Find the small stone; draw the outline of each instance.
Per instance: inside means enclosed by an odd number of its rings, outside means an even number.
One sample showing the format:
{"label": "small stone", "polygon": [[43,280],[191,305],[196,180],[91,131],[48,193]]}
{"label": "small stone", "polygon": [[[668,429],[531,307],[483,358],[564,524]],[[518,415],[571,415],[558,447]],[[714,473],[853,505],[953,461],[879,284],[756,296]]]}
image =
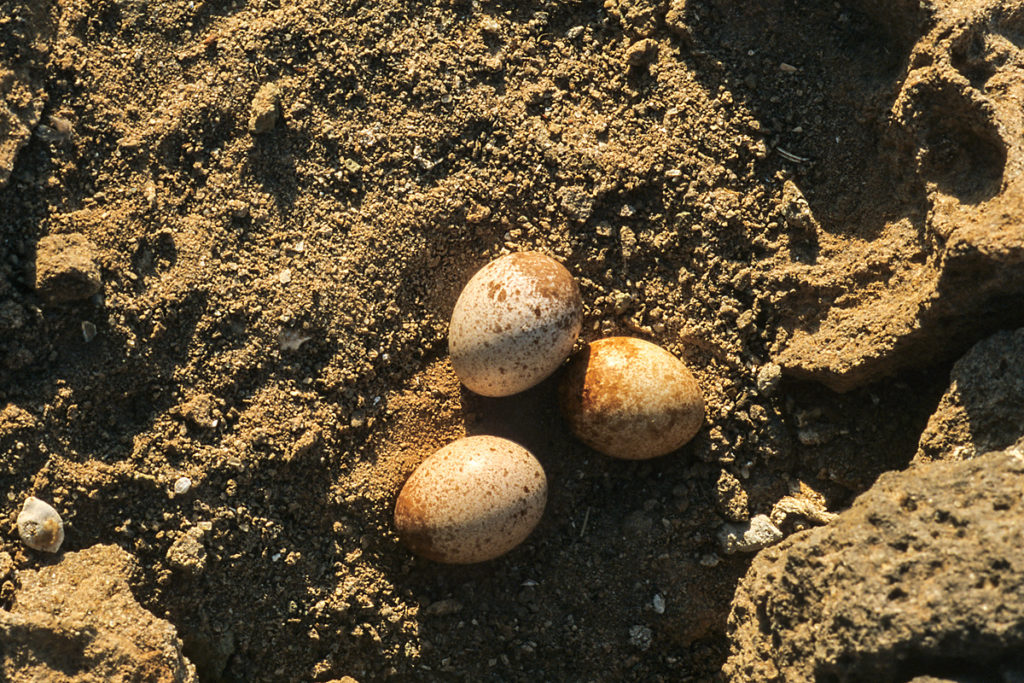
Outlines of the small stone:
{"label": "small stone", "polygon": [[589,219],[592,213],[594,201],[594,196],[582,187],[563,187],[557,191],[556,195],[562,209],[568,216],[581,223]]}
{"label": "small stone", "polygon": [[205,570],[207,553],[202,540],[205,533],[201,527],[197,526],[179,535],[169,548],[166,554],[167,561],[172,566],[192,574],[198,574]]}
{"label": "small stone", "polygon": [[773,544],[782,539],[783,533],[771,521],[767,515],[760,514],[754,517],[748,522],[722,525],[718,533],[718,538],[725,552],[731,554],[738,552],[754,552]]}
{"label": "small stone", "polygon": [[741,483],[734,475],[724,469],[720,474],[716,486],[716,498],[719,510],[723,516],[732,521],[739,522],[747,521],[750,517],[748,506],[748,496]]}
{"label": "small stone", "polygon": [[628,65],[636,67],[645,66],[657,60],[659,50],[658,45],[653,39],[645,38],[634,43],[627,49],[626,58]]}
{"label": "small stone", "polygon": [[97,249],[83,234],[74,233],[44,236],[38,241],[35,265],[35,290],[49,303],[61,303],[87,299],[100,291],[102,283],[100,271],[97,262]]}
{"label": "small stone", "polygon": [[771,395],[775,393],[782,378],[782,372],[780,366],[772,362],[761,367],[759,371],[756,379],[758,391],[765,395]]}
{"label": "small stone", "polygon": [[423,612],[424,616],[447,616],[456,614],[462,611],[463,607],[462,603],[453,599],[444,599],[432,603],[425,608]]}
{"label": "small stone", "polygon": [[713,553],[707,553],[702,555],[699,562],[702,566],[708,567],[712,567],[716,566],[721,562],[721,558],[717,554]]}
{"label": "small stone", "polygon": [[249,217],[250,213],[250,206],[245,201],[237,200],[229,200],[227,203],[227,207],[232,216],[237,219],[245,219]]}
{"label": "small stone", "polygon": [[279,117],[280,90],[276,84],[269,83],[262,86],[256,94],[252,102],[249,129],[253,134],[263,134],[269,132],[276,124]]}
{"label": "small stone", "polygon": [[629,632],[630,643],[642,651],[646,651],[651,645],[653,638],[653,632],[649,627],[641,625],[635,625],[630,627]]}
{"label": "small stone", "polygon": [[94,323],[87,321],[82,321],[81,326],[84,341],[87,343],[91,342],[97,335],[97,329]]}
{"label": "small stone", "polygon": [[29,548],[45,552],[56,553],[59,549],[64,539],[63,523],[57,511],[47,503],[31,496],[26,499],[22,509],[17,518],[17,525],[20,538]]}
{"label": "small stone", "polygon": [[655,594],[652,600],[652,606],[655,613],[660,614],[664,614],[665,610],[665,601],[662,595],[659,594]]}

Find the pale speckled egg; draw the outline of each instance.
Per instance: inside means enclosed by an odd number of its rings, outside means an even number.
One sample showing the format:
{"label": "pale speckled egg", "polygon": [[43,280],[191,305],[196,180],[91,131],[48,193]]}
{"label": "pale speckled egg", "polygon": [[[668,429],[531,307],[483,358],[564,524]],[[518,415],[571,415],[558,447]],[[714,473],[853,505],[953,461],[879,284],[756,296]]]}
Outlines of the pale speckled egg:
{"label": "pale speckled egg", "polygon": [[582,301],[577,283],[567,269],[554,259],[538,252],[518,252],[501,257],[487,264],[472,277],[461,292],[453,311],[449,331],[449,352],[455,372],[466,387],[477,394],[492,397],[513,395],[536,385],[552,374],[571,352],[582,326]]}
{"label": "pale speckled egg", "polygon": [[593,342],[572,358],[559,386],[560,407],[574,434],[592,449],[617,458],[640,460],[664,455],[681,447],[697,433],[704,419],[704,400],[696,379],[682,361],[655,344],[636,338],[612,337]]}
{"label": "pale speckled egg", "polygon": [[400,539],[414,553],[438,562],[464,564],[486,561],[504,554],[522,542],[539,522],[546,504],[547,480],[541,465],[529,451],[514,442],[494,436],[473,436],[460,439],[440,449],[421,463],[402,488],[395,507],[395,523]]}

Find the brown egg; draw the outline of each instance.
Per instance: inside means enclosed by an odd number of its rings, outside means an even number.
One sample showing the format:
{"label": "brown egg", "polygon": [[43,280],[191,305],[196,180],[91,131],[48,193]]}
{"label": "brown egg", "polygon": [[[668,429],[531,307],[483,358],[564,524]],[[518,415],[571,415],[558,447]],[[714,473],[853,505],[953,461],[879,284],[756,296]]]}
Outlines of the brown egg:
{"label": "brown egg", "polygon": [[697,381],[682,361],[655,344],[639,339],[623,337],[614,337],[595,341],[573,357],[560,384],[559,397],[562,411],[575,435],[590,447],[611,456],[626,459],[648,459],[669,453],[687,443],[698,431],[704,419],[704,401]]}
{"label": "brown egg", "polygon": [[403,487],[396,504],[395,521],[399,536],[405,545],[418,555],[440,562],[462,564],[486,561],[506,553],[524,540],[540,520],[547,499],[547,480],[541,465],[528,450],[511,441],[493,436],[471,436],[456,441],[440,449],[421,463]]}
{"label": "brown egg", "polygon": [[455,372],[466,387],[475,393],[492,397],[513,395],[536,385],[552,374],[570,353],[580,331],[582,320],[582,302],[577,284],[566,268],[552,258],[538,252],[520,252],[507,255],[488,263],[470,279],[459,296],[452,314],[449,332],[449,352]]}

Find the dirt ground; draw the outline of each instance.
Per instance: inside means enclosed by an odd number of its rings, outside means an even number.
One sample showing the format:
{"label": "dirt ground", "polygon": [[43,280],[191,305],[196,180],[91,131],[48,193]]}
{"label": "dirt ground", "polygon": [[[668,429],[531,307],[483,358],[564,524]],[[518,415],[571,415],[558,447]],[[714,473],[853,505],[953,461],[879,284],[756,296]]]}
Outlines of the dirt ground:
{"label": "dirt ground", "polygon": [[[0,86],[7,103],[0,129],[12,173],[0,191],[0,544],[20,569],[55,561],[22,547],[13,522],[27,494],[48,500],[65,519],[68,551],[114,542],[144,567],[132,589],[145,608],[175,624],[203,680],[617,680],[713,680],[729,652],[724,628],[730,600],[751,556],[724,554],[715,534],[723,522],[767,512],[800,481],[838,511],[885,471],[904,467],[944,389],[955,354],[991,330],[1015,323],[999,300],[937,352],[855,356],[850,374],[820,373],[800,355],[857,325],[870,337],[878,320],[914,321],[941,272],[947,228],[1005,198],[1008,151],[998,135],[939,95],[901,108],[902,88],[933,20],[917,3],[678,0],[536,1],[0,0]],[[500,254],[529,248],[553,254],[578,278],[585,305],[583,341],[620,333],[655,341],[687,361],[705,390],[707,425],[681,452],[645,463],[613,461],[574,441],[556,412],[554,378],[518,397],[486,400],[461,389],[447,358],[447,322],[459,290],[477,268]],[[399,488],[421,459],[457,436],[482,433],[510,437],[535,452],[548,474],[551,495],[543,521],[525,544],[500,560],[469,567],[440,566],[411,556],[397,541],[390,518]],[[95,246],[103,289],[85,301],[49,304],[32,286],[37,241],[44,235],[82,233]],[[1024,11],[1006,10],[1007,43],[1024,49]],[[0,597],[8,605],[19,588],[9,576]],[[182,475],[194,484],[183,496],[172,489]]]}

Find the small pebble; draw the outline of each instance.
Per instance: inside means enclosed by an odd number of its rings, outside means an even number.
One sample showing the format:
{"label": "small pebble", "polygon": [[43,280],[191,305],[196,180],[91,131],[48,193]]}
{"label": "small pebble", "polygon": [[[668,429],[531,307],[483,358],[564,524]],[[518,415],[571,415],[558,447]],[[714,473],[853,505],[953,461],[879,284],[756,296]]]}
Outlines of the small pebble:
{"label": "small pebble", "polygon": [[63,303],[85,300],[99,292],[102,286],[101,274],[98,263],[99,255],[95,246],[84,235],[76,233],[47,235],[40,239],[36,246],[35,275],[34,285],[36,290],[47,303]]}
{"label": "small pebble", "polygon": [[722,525],[718,533],[718,538],[724,551],[729,554],[740,552],[750,553],[758,551],[781,540],[783,536],[782,531],[775,526],[767,515],[760,514],[754,517],[748,522]]}
{"label": "small pebble", "polygon": [[264,134],[273,129],[278,120],[281,94],[279,88],[274,84],[265,84],[258,91],[251,105],[251,114],[249,122],[249,129],[252,134]]}
{"label": "small pebble", "polygon": [[713,553],[706,553],[701,557],[699,561],[702,566],[708,567],[712,567],[716,566],[721,562],[721,558],[717,555]]}
{"label": "small pebble", "polygon": [[192,486],[192,482],[190,478],[182,476],[178,478],[173,485],[174,494],[179,496],[187,494],[190,490]]}
{"label": "small pebble", "polygon": [[653,39],[642,39],[633,44],[627,49],[626,56],[626,60],[629,65],[637,67],[647,65],[657,60],[659,50],[658,45]]}
{"label": "small pebble", "polygon": [[655,613],[660,614],[664,614],[665,610],[665,601],[662,595],[659,594],[655,594],[652,600],[652,606]]}
{"label": "small pebble", "polygon": [[652,643],[653,637],[653,632],[649,627],[642,625],[634,625],[629,629],[630,643],[642,651],[646,651]]}
{"label": "small pebble", "polygon": [[17,518],[17,525],[20,537],[27,547],[37,550],[56,554],[62,544],[64,539],[63,523],[57,511],[47,503],[31,496],[26,499],[22,509]]}
{"label": "small pebble", "polygon": [[772,362],[761,367],[758,372],[756,380],[758,391],[764,395],[771,395],[775,393],[782,378],[782,372],[780,366]]}

